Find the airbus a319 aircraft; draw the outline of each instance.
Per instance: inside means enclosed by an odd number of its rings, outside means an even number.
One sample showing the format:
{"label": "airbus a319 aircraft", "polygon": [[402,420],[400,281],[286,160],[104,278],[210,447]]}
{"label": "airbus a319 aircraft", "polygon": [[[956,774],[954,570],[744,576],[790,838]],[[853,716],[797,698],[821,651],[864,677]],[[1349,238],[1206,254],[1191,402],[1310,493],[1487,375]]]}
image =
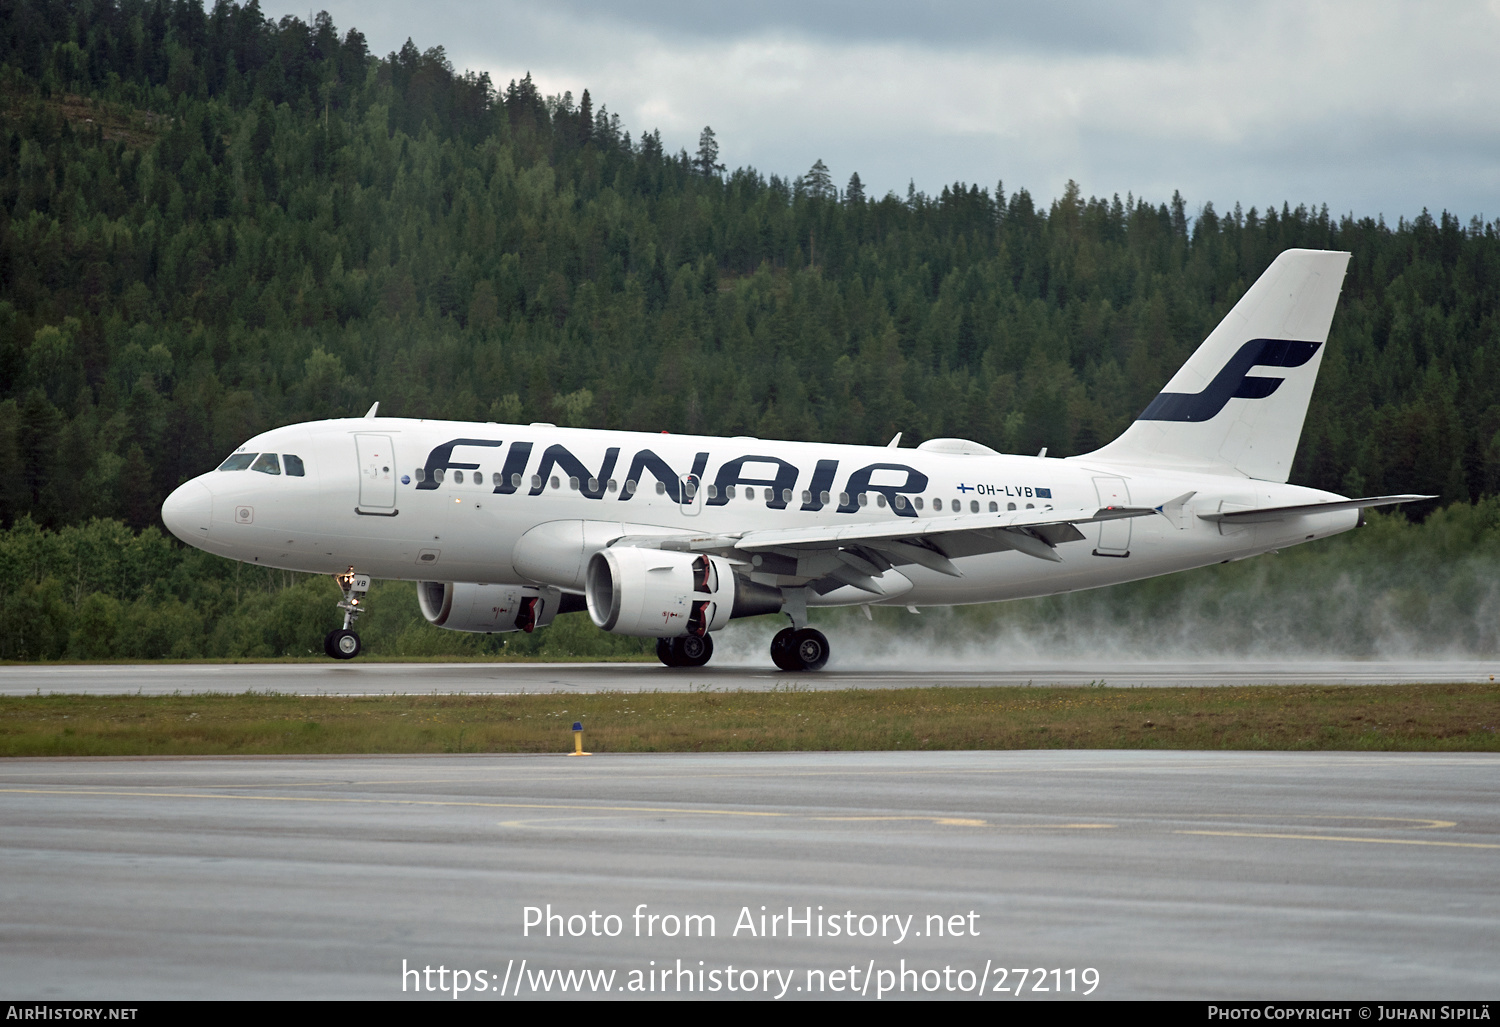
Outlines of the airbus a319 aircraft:
{"label": "airbus a319 aircraft", "polygon": [[1000,454],[976,442],[941,437],[912,448],[872,447],[384,417],[325,420],[276,428],[249,440],[217,468],[182,485],[164,502],[162,520],[185,543],[237,560],[291,570],[334,574],[342,591],[343,625],[326,636],[327,655],[347,660],[361,652],[354,626],[372,578],[416,580],[422,613],[439,628],[471,632],[533,631],[561,613],[584,610],[605,631],[658,639],[657,654],[667,666],[702,667],[713,654],[713,633],[735,618],[780,613],[791,622],[771,642],[771,660],[784,671],[818,671],[830,658],[827,638],[807,622],[810,608],[858,605],[919,607],[990,602],[1093,588],[1261,554],[1357,527],[1362,509],[1432,497],[1346,497],[1286,483],[1349,257],[1345,252],[1288,250],[1279,256],[1120,438],[1093,453],[1064,459]]}

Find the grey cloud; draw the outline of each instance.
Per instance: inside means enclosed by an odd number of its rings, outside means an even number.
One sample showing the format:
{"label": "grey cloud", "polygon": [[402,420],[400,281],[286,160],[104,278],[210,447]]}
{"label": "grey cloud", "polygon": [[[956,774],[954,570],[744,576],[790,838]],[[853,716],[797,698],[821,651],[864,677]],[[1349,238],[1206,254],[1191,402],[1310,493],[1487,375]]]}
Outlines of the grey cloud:
{"label": "grey cloud", "polygon": [[[1488,100],[1500,80],[1491,52],[1497,38],[1495,8],[1416,8],[1395,4],[1132,5],[1107,3],[838,3],[800,6],[781,0],[746,8],[653,0],[627,6],[592,0],[557,0],[548,6],[439,0],[422,6],[331,0],[329,8],[341,30],[357,25],[380,54],[399,47],[409,35],[422,48],[443,44],[457,66],[489,70],[500,84],[531,69],[546,92],[589,89],[636,133],[660,126],[670,149],[694,148],[702,124],[715,126],[725,161],[791,177],[824,158],[840,185],[857,169],[871,194],[905,193],[908,179],[928,193],[956,180],[1027,188],[1045,202],[1075,178],[1087,193],[1128,192],[1160,202],[1180,188],[1192,207],[1326,202],[1335,212],[1411,217],[1423,208],[1500,215],[1500,129]],[[308,16],[285,0],[262,0],[267,14]]]}
{"label": "grey cloud", "polygon": [[1062,0],[1040,3],[1033,0],[932,0],[916,3],[893,0],[826,0],[810,3],[797,0],[762,0],[753,4],[722,4],[677,0],[650,0],[624,5],[604,0],[558,0],[558,5],[580,19],[602,19],[670,35],[729,40],[777,32],[840,44],[875,41],[915,44],[939,48],[989,48],[1075,53],[1153,54],[1178,47],[1189,37],[1191,5],[1179,2],[1120,2],[1116,0]]}
{"label": "grey cloud", "polygon": [[[599,31],[613,27],[632,35],[647,34],[679,42],[690,40],[709,45],[768,35],[783,35],[837,46],[861,43],[895,43],[933,49],[1146,56],[1183,49],[1192,40],[1194,6],[1181,0],[1153,3],[1074,0],[1040,3],[1029,0],[929,0],[921,2],[831,0],[818,3],[772,0],[743,5],[702,3],[691,0],[646,0],[628,5],[602,0],[554,0],[545,11],[517,0],[429,0],[418,10],[405,3],[333,3],[328,7],[341,31],[353,24],[365,33],[378,53],[393,50],[409,35],[421,49],[436,45],[511,49],[521,42],[513,33],[543,23]],[[531,59],[564,55],[574,39],[566,36],[525,39]],[[267,14],[306,16],[306,11],[272,0],[262,5]]]}

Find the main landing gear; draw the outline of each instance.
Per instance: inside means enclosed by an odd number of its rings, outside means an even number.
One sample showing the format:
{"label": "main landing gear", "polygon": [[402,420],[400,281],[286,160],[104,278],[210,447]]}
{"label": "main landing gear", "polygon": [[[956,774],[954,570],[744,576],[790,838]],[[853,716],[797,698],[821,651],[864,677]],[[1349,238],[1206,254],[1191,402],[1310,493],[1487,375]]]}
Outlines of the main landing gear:
{"label": "main landing gear", "polygon": [[659,638],[657,644],[657,656],[662,663],[669,667],[700,667],[706,665],[712,656],[714,646],[711,636],[706,633],[700,636],[690,635],[671,638]]}
{"label": "main landing gear", "polygon": [[817,629],[788,627],[780,631],[773,639],[771,645],[771,657],[777,667],[787,672],[814,671],[822,669],[828,661],[830,650],[826,636]]}
{"label": "main landing gear", "polygon": [[333,576],[344,597],[336,606],[345,611],[343,628],[328,632],[324,639],[325,652],[329,657],[337,659],[352,659],[360,654],[362,647],[360,637],[352,628],[362,610],[361,603],[370,586],[370,576],[355,573],[351,566],[346,572]]}

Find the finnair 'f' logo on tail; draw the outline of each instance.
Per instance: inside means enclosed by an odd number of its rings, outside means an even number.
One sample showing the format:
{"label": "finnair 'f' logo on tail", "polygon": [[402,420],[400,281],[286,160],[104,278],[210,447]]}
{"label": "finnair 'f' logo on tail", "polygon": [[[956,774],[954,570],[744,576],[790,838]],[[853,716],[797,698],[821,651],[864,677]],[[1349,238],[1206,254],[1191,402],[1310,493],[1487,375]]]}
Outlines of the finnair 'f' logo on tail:
{"label": "finnair 'f' logo on tail", "polygon": [[1322,343],[1276,339],[1254,339],[1244,343],[1202,392],[1196,393],[1159,393],[1137,420],[1200,422],[1210,420],[1220,412],[1231,398],[1262,399],[1272,395],[1283,382],[1282,378],[1247,376],[1253,367],[1299,367],[1308,363]]}

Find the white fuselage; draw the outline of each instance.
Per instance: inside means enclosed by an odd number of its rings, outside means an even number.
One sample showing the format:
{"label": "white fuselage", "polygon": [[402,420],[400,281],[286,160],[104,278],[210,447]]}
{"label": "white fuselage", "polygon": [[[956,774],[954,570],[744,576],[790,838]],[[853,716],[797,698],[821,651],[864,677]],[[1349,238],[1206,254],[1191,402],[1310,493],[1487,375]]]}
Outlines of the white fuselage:
{"label": "white fuselage", "polygon": [[[273,429],[246,442],[241,453],[279,453],[282,474],[252,470],[213,470],[181,486],[163,509],[168,528],[192,545],[236,560],[299,571],[337,573],[353,567],[376,578],[538,584],[580,591],[589,551],[618,536],[676,533],[729,536],[755,530],[907,520],[1016,509],[1090,510],[1104,506],[1164,507],[1155,515],[1081,525],[1086,539],[1058,544],[1056,563],[1013,550],[954,558],[962,578],[909,564],[899,569],[912,586],[884,598],[848,589],[808,599],[814,606],[855,602],[924,606],[974,603],[1046,595],[1113,584],[1246,557],[1346,530],[1358,524],[1358,510],[1313,512],[1264,523],[1211,522],[1198,515],[1330,501],[1342,498],[1312,489],[1225,475],[1124,465],[1087,456],[1063,459],[612,431],[378,417],[314,422]],[[517,559],[517,542],[539,525],[587,521],[577,558]],[[286,454],[300,458],[305,474],[286,474]]]}

